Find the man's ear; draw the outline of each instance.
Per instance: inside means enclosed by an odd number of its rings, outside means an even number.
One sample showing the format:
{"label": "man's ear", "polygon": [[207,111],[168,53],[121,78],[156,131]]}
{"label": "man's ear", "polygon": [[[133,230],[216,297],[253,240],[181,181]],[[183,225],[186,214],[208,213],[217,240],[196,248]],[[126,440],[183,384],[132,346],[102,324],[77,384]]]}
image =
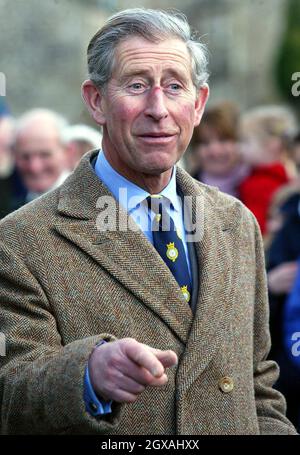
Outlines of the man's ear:
{"label": "man's ear", "polygon": [[103,96],[100,91],[91,80],[85,80],[83,83],[81,88],[82,96],[89,112],[94,119],[96,123],[100,125],[104,125],[106,121],[105,114],[103,110]]}
{"label": "man's ear", "polygon": [[199,125],[200,122],[204,111],[205,106],[209,96],[209,88],[208,84],[204,83],[200,88],[197,94],[197,97],[195,103],[195,116],[194,127]]}

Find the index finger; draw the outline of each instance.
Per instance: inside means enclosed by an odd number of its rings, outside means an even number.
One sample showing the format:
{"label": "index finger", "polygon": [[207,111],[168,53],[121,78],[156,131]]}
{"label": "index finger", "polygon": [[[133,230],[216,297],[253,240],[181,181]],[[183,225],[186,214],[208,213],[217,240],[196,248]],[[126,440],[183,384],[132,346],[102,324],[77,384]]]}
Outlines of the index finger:
{"label": "index finger", "polygon": [[137,342],[135,343],[128,343],[125,348],[126,354],[132,361],[136,363],[140,366],[145,368],[155,377],[160,377],[164,372],[164,368],[162,364],[146,345]]}
{"label": "index finger", "polygon": [[153,353],[162,364],[165,368],[171,367],[177,364],[178,362],[178,358],[176,353],[172,350],[163,350],[156,348],[154,348],[150,346],[144,345],[145,346]]}

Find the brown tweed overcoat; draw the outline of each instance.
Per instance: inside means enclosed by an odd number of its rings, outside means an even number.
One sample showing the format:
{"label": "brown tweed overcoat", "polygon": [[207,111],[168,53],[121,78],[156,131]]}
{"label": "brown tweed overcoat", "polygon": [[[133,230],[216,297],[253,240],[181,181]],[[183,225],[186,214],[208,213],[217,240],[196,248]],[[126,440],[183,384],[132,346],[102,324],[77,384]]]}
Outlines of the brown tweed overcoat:
{"label": "brown tweed overcoat", "polygon": [[[203,236],[195,245],[200,274],[199,293],[195,318],[170,271],[142,232],[120,231],[101,232],[96,228],[97,198],[110,193],[94,174],[90,161],[95,152],[90,152],[84,157],[76,170],[61,187],[31,203],[7,217],[0,223],[0,331],[6,336],[6,356],[0,357],[1,434],[35,433],[144,434],[279,434],[296,433],[285,416],[285,399],[271,387],[279,374],[276,364],[265,360],[270,347],[268,324],[268,308],[262,242],[256,222],[248,210],[238,201],[194,180],[183,170],[178,167],[177,184],[185,195],[201,197],[203,211],[201,219]],[[85,410],[83,399],[83,381],[84,369],[93,346],[102,338],[111,339],[131,337],[156,348],[174,350],[180,359],[178,365],[168,370],[169,381],[164,387],[148,387],[134,404],[113,404],[113,413],[99,419],[90,416]],[[127,217],[126,211],[116,204],[118,215]]]}

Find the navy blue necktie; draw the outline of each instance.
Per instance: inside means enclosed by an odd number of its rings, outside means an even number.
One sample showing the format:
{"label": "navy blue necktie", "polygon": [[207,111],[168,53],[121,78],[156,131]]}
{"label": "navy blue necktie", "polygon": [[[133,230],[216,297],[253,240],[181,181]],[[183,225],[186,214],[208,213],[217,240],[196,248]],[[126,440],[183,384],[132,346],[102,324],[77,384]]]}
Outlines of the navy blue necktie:
{"label": "navy blue necktie", "polygon": [[188,303],[190,301],[192,290],[192,284],[189,271],[184,246],[179,233],[172,218],[166,209],[166,203],[170,204],[169,200],[160,195],[147,196],[148,209],[153,211],[155,215],[152,225],[153,244],[158,252],[173,274],[180,287],[183,295]]}

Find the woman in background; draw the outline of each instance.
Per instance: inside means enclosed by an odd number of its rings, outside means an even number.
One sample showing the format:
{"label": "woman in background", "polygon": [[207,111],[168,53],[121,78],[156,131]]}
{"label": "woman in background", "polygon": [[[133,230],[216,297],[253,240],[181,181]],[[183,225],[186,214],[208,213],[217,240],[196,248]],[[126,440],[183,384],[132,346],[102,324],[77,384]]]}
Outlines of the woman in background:
{"label": "woman in background", "polygon": [[252,168],[248,177],[243,181],[239,187],[239,192],[242,202],[253,212],[257,219],[263,235],[267,234],[267,216],[273,196],[278,189],[293,179],[297,175],[295,164],[289,152],[288,147],[290,139],[294,136],[296,129],[296,121],[292,113],[286,108],[278,106],[265,106],[255,108],[245,113],[241,118],[241,133],[243,144],[241,148],[245,162]]}
{"label": "woman in background", "polygon": [[239,147],[239,112],[235,104],[227,101],[218,103],[204,112],[200,125],[194,129],[191,145],[191,153],[190,157],[193,161],[191,173],[194,178],[206,184],[218,187],[221,191],[239,198],[237,189],[240,183],[249,172],[249,167],[242,162]]}

